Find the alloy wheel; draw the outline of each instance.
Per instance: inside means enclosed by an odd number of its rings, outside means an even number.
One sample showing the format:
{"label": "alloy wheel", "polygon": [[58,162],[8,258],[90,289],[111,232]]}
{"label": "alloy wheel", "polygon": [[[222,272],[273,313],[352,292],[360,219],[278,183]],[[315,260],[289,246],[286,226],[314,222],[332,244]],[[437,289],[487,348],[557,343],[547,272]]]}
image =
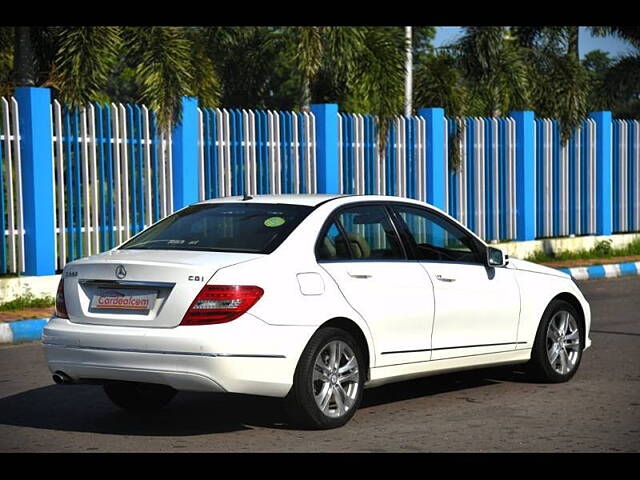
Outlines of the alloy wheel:
{"label": "alloy wheel", "polygon": [[355,354],[348,344],[341,340],[335,340],[330,342],[321,349],[315,359],[312,378],[312,389],[316,405],[326,416],[334,418],[342,417],[353,408],[358,396],[360,385],[359,365]]}
{"label": "alloy wheel", "polygon": [[573,315],[567,311],[561,310],[556,313],[551,319],[548,325],[546,339],[547,358],[554,371],[562,375],[567,375],[574,369],[578,360],[580,353],[580,334],[577,322]]}

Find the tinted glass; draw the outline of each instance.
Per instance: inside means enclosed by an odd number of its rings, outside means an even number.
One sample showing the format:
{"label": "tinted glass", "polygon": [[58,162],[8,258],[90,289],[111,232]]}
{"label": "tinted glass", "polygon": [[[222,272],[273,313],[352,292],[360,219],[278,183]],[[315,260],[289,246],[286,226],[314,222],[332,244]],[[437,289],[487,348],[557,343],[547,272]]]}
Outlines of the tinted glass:
{"label": "tinted glass", "polygon": [[221,203],[219,204],[195,205],[168,217],[121,247],[125,249],[195,250],[258,253],[271,254],[311,211],[312,207],[298,205],[247,203]]}
{"label": "tinted glass", "polygon": [[472,263],[480,263],[474,250],[473,241],[469,235],[437,215],[422,209],[394,205],[394,209],[398,212],[415,243],[418,260],[430,260]]}
{"label": "tinted glass", "polygon": [[[343,226],[348,238],[349,249],[353,260],[406,259],[401,244],[386,211],[383,206],[361,206],[342,211],[338,216],[338,220]],[[337,248],[341,248],[338,240]]]}

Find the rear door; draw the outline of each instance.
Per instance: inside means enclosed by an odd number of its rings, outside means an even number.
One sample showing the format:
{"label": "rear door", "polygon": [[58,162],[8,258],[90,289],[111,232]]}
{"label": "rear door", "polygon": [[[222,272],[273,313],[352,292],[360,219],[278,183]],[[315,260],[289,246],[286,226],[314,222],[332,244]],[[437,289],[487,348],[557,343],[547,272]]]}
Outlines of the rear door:
{"label": "rear door", "polygon": [[418,263],[409,260],[387,210],[383,204],[365,204],[340,209],[321,234],[317,250],[318,263],[331,275],[350,304],[364,319],[368,324],[374,340],[376,353],[376,366],[390,365],[429,360],[434,307],[432,286],[428,275]]}
{"label": "rear door", "polygon": [[432,360],[515,350],[520,307],[520,292],[512,270],[500,267],[490,268],[485,266],[482,257],[484,253],[471,235],[437,212],[416,206],[394,204],[393,209],[401,231],[405,232],[411,250],[431,279],[435,295],[435,317],[431,341]]}

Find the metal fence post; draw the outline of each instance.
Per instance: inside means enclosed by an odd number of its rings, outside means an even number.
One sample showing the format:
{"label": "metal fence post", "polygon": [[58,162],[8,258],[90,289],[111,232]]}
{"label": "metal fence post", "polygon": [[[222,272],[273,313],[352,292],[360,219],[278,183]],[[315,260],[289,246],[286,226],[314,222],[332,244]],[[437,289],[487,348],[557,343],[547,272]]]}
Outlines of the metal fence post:
{"label": "metal fence post", "polygon": [[317,176],[317,192],[328,194],[340,194],[339,185],[338,134],[338,104],[315,104],[311,106],[311,112],[315,115],[316,129],[316,154]]}
{"label": "metal fence post", "polygon": [[182,121],[174,127],[172,137],[172,167],[173,189],[173,210],[176,211],[199,200],[198,153],[199,130],[198,113],[198,99],[191,97],[182,97]]}
{"label": "metal fence post", "polygon": [[16,87],[15,96],[18,104],[21,153],[23,198],[18,200],[23,202],[23,212],[25,235],[25,275],[53,275],[55,271],[55,222],[51,106],[51,92],[48,88],[25,87]]}
{"label": "metal fence post", "polygon": [[588,117],[595,121],[596,125],[596,235],[611,235],[612,231],[612,115],[610,111],[592,112]]}
{"label": "metal fence post", "polygon": [[510,116],[515,120],[516,128],[515,134],[516,138],[516,241],[534,240],[536,235],[535,224],[536,217],[535,204],[535,140],[534,136],[535,122],[535,113],[531,111],[520,111],[516,112],[510,112]]}
{"label": "metal fence post", "polygon": [[426,127],[426,166],[425,170],[426,198],[426,202],[442,210],[446,210],[446,190],[447,174],[445,162],[445,148],[447,147],[445,137],[445,117],[443,108],[427,108],[418,110],[418,115],[425,119]]}

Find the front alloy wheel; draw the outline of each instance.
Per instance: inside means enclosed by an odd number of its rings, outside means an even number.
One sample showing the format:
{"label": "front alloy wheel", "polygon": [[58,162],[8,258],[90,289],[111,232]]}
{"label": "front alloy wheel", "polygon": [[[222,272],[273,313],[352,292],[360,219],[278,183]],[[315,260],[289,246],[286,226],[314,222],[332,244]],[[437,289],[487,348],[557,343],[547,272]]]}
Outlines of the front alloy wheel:
{"label": "front alloy wheel", "polygon": [[579,366],[584,346],[584,333],[578,312],[574,306],[564,300],[555,300],[547,308],[540,323],[536,337],[530,363],[530,370],[534,378],[542,381],[554,383],[567,381],[575,374]]}
{"label": "front alloy wheel", "polygon": [[580,334],[577,322],[573,315],[567,311],[561,310],[552,317],[548,325],[546,342],[547,348],[547,357],[552,368],[558,373],[562,375],[568,375],[576,366],[580,351]]}

